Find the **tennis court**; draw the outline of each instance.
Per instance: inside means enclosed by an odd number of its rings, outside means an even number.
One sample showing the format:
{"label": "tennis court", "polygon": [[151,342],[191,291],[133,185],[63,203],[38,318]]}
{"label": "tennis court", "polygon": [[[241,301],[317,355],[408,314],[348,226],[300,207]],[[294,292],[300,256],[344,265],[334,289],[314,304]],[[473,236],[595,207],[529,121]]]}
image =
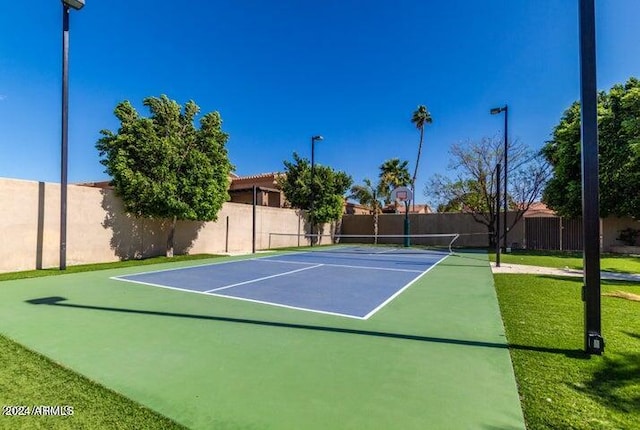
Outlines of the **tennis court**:
{"label": "tennis court", "polygon": [[3,282],[0,289],[0,319],[2,334],[188,427],[196,429],[426,429],[524,429],[522,414],[487,257],[483,253],[461,252],[456,255],[426,249],[406,250],[397,247],[363,248],[347,245],[340,247],[216,259],[89,272],[45,278]]}
{"label": "tennis court", "polygon": [[117,277],[113,279],[155,286],[255,302],[301,310],[337,315],[347,317],[368,319],[421,276],[447,257],[447,253],[425,250],[406,252],[404,248],[364,246],[323,247],[318,251],[300,252],[189,268],[171,269]]}

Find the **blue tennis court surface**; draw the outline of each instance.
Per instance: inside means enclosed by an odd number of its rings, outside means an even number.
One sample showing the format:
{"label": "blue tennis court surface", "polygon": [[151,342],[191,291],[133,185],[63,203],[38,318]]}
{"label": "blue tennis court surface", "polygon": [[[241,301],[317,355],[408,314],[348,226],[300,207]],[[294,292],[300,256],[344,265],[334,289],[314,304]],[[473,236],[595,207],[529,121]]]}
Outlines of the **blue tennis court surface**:
{"label": "blue tennis court surface", "polygon": [[344,248],[323,251],[299,252],[184,268],[121,276],[114,279],[159,287],[168,288],[297,309],[362,319],[367,319],[407,288],[421,276],[447,257],[447,253],[424,250],[410,252],[402,248]]}

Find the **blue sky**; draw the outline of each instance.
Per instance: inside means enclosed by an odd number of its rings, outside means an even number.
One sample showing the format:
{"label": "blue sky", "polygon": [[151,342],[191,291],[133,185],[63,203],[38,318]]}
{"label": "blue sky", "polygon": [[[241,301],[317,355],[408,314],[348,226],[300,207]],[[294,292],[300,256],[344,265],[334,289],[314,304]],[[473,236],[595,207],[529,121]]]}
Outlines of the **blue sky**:
{"label": "blue sky", "polygon": [[[427,127],[417,186],[419,191],[434,173],[446,174],[451,143],[502,134],[503,116],[489,116],[489,108],[509,104],[510,135],[537,150],[546,140],[565,109],[579,97],[578,0],[462,0],[440,1],[411,0],[244,1],[86,0],[85,9],[71,14],[69,157],[69,181],[77,182],[107,179],[94,146],[101,129],[118,130],[113,110],[118,102],[129,99],[143,114],[142,98],[164,94],[182,103],[192,98],[204,112],[219,110],[229,137],[228,150],[237,174],[246,175],[281,170],[294,151],[310,158],[310,136],[321,133],[326,139],[316,145],[316,161],[350,173],[356,182],[377,176],[380,163],[396,156],[414,163],[419,135],[409,118],[419,104],[427,105],[434,122]],[[59,182],[60,172],[61,3],[55,0],[34,0],[25,7],[19,2],[4,2],[0,19],[0,177]],[[640,13],[639,0],[597,0],[598,87],[605,90],[631,76],[640,76],[640,28],[636,21]]]}

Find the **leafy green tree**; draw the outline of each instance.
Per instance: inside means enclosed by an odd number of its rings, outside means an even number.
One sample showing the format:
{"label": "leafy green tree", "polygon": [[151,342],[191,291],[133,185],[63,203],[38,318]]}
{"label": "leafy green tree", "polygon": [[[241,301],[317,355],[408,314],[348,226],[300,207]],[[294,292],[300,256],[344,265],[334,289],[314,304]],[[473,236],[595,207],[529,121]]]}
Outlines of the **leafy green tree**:
{"label": "leafy green tree", "polygon": [[160,98],[152,97],[145,98],[143,103],[151,112],[150,118],[142,117],[128,101],[120,102],[113,112],[121,123],[117,134],[105,129],[101,131],[102,136],[96,144],[106,173],[110,175],[117,194],[121,197],[127,212],[139,217],[167,219],[171,222],[167,241],[166,256],[173,256],[174,238],[177,220],[214,221],[224,202],[228,200],[229,174],[232,168],[226,149],[228,135],[221,130],[222,119],[218,112],[207,113],[200,119],[200,128],[195,128],[194,119],[201,109],[192,101],[187,102],[183,108],[163,94]]}
{"label": "leafy green tree", "polygon": [[390,195],[392,190],[401,186],[407,186],[412,182],[408,168],[408,161],[401,161],[397,158],[393,158],[385,161],[379,168],[380,170],[379,176],[380,192],[380,196],[384,198],[384,203],[387,205],[391,203]]}
{"label": "leafy green tree", "polygon": [[368,178],[363,180],[363,185],[354,185],[351,189],[351,195],[348,197],[357,200],[362,205],[366,206],[373,216],[374,230],[375,237],[373,242],[377,243],[377,239],[379,222],[379,215],[382,211],[382,205],[383,205],[381,189],[381,181],[375,187]]}
{"label": "leafy green tree", "polygon": [[352,183],[352,178],[344,172],[336,171],[329,167],[316,164],[314,170],[313,185],[311,181],[311,163],[294,152],[292,161],[284,161],[285,174],[278,178],[278,183],[286,198],[292,207],[309,211],[309,222],[313,225],[321,224],[339,220],[344,212],[345,195]]}
{"label": "leafy green tree", "polygon": [[[441,210],[471,213],[475,221],[486,226],[489,234],[491,246],[493,244],[496,221],[499,211],[496,205],[496,166],[503,158],[504,145],[502,140],[484,138],[479,141],[469,141],[454,144],[450,150],[451,157],[449,168],[454,174],[454,178],[435,174],[425,188],[424,194]],[[549,175],[549,167],[540,154],[534,153],[516,139],[508,142],[509,160],[509,180],[507,198],[509,210],[516,214],[508,228],[512,228],[520,219],[533,202],[539,198]]]}
{"label": "leafy green tree", "polygon": [[[411,121],[416,127],[420,132],[420,137],[418,150],[414,172],[411,181],[411,185],[412,191],[415,197],[415,184],[421,155],[424,133],[424,128],[426,124],[432,124],[432,118],[425,105],[419,105],[416,111],[413,112],[412,116]],[[415,198],[413,200],[414,210],[415,208]]]}
{"label": "leafy green tree", "polygon": [[[640,218],[640,149],[640,80],[631,77],[624,85],[618,84],[612,87],[609,93],[600,92],[598,100],[600,214],[604,217],[611,215]],[[579,217],[582,213],[580,105],[575,101],[564,113],[559,123],[554,129],[551,140],[546,143],[542,152],[553,168],[553,176],[544,191],[543,201],[560,215],[570,217]]]}

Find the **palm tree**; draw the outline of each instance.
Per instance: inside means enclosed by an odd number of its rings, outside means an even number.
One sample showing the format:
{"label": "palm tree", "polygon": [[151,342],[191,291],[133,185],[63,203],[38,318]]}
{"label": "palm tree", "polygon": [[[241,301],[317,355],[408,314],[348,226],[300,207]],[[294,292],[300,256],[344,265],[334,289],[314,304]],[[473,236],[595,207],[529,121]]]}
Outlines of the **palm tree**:
{"label": "palm tree", "polygon": [[[425,124],[432,124],[432,118],[425,105],[419,105],[416,111],[412,114],[411,122],[415,124],[416,128],[420,130],[420,137],[418,151],[415,168],[413,176],[411,180],[411,185],[412,191],[415,197],[415,183],[421,154],[424,132],[424,128]],[[413,205],[415,211],[415,199],[414,197]]]}
{"label": "palm tree", "polygon": [[379,178],[380,190],[380,195],[384,200],[385,204],[391,204],[390,195],[392,190],[400,186],[407,186],[411,181],[410,174],[408,170],[408,161],[401,161],[397,158],[393,158],[385,161],[379,168],[380,170]]}
{"label": "palm tree", "polygon": [[357,200],[362,205],[366,206],[373,215],[374,231],[374,244],[377,244],[378,228],[378,215],[382,212],[381,191],[382,182],[380,182],[374,187],[369,179],[364,179],[363,181],[364,185],[356,185],[351,188],[351,195],[348,197]]}

